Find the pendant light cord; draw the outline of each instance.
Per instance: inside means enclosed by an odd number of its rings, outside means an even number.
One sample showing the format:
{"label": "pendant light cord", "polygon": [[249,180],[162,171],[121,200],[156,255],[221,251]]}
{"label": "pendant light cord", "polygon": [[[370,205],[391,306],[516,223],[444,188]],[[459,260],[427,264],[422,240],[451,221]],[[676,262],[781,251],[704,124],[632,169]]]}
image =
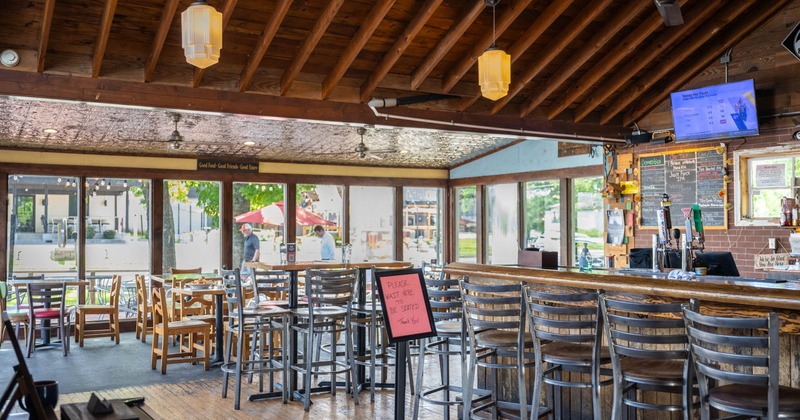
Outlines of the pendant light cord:
{"label": "pendant light cord", "polygon": [[496,30],[495,26],[496,22],[496,3],[495,1],[492,5],[493,17],[492,25],[493,33],[493,45],[496,46]]}

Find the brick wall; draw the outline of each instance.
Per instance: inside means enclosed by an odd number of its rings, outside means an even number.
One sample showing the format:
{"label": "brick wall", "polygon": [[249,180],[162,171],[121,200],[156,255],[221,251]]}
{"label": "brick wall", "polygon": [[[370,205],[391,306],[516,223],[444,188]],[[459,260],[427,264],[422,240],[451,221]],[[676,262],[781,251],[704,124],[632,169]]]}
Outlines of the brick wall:
{"label": "brick wall", "polygon": [[[777,227],[735,227],[735,210],[731,209],[727,214],[728,222],[728,230],[706,230],[706,251],[732,251],[741,276],[747,277],[764,278],[764,273],[754,270],[754,255],[759,253],[767,244],[770,237],[776,238],[786,249],[790,251],[789,238],[792,229]],[[734,150],[741,150],[774,146],[779,142],[786,142],[797,128],[785,128],[781,129],[762,129],[762,136],[723,141],[727,147],[727,158],[733,158]],[[710,147],[720,144],[720,140],[711,141],[684,143],[669,143],[665,145],[642,145],[632,146],[634,155],[634,166],[638,168],[638,156],[642,154],[702,147]],[[634,229],[634,236],[637,247],[649,246],[652,242],[652,235],[655,231],[651,229],[647,230]],[[727,203],[734,203],[734,194],[738,193],[733,181],[727,184]],[[728,165],[729,174],[733,177],[733,165]],[[620,149],[619,153],[628,153],[629,150]]]}

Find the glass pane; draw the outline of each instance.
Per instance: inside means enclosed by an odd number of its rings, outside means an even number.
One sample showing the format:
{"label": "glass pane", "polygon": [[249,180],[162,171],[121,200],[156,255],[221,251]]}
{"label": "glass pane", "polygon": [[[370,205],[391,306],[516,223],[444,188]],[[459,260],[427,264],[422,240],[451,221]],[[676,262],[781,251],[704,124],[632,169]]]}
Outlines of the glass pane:
{"label": "glass pane", "polygon": [[781,188],[790,186],[793,176],[792,157],[775,157],[764,159],[750,159],[749,164],[750,182],[752,187],[757,188]]}
{"label": "glass pane", "polygon": [[388,187],[371,187],[355,186],[350,188],[350,225],[349,230],[351,242],[353,246],[352,259],[356,263],[360,261],[389,260],[394,259],[393,225],[394,193],[394,188]]}
{"label": "glass pane", "polygon": [[488,185],[487,190],[487,264],[515,264],[518,260],[519,241],[518,236],[518,183],[510,184]]}
{"label": "glass pane", "polygon": [[527,246],[546,251],[560,252],[560,189],[558,180],[549,180],[547,181],[539,181],[527,182],[525,186],[526,197],[525,208],[525,226],[527,234]]}
{"label": "glass pane", "polygon": [[442,211],[441,202],[442,190],[438,188],[408,187],[404,189],[403,222],[403,260],[413,262],[415,266],[421,266],[423,261],[429,262],[433,260],[442,261],[440,252],[442,242],[441,227]]}
{"label": "glass pane", "polygon": [[[333,238],[334,247],[332,259],[341,261],[341,248],[344,200],[343,199],[344,187],[336,185],[320,185],[298,184],[296,198],[298,207],[296,211],[297,215],[296,232],[297,240],[297,261],[312,261],[330,257],[330,251],[325,246],[325,253],[323,257],[323,242],[331,240],[325,236],[329,235]],[[315,233],[314,229],[318,224],[325,231],[320,234]]]}
{"label": "glass pane", "polygon": [[476,235],[476,186],[470,186],[456,189],[455,193],[456,199],[456,261],[473,263],[477,262]]}
{"label": "glass pane", "polygon": [[149,212],[150,204],[150,180],[92,178],[88,178],[86,190],[86,267],[87,275],[108,276],[112,274],[121,274],[124,280],[134,281],[134,274],[145,274],[150,272],[150,240],[149,236],[150,226]]}
{"label": "glass pane", "polygon": [[77,276],[77,244],[78,233],[76,229],[78,216],[77,196],[79,177],[11,175],[8,178],[9,192],[8,196],[10,209],[7,222],[8,236],[8,272],[16,276],[26,276],[34,274],[44,274],[48,276]]}
{"label": "glass pane", "polygon": [[[276,264],[280,262],[280,249],[285,237],[284,226],[284,202],[285,188],[283,184],[260,183],[233,183],[233,201],[232,208],[234,216],[233,237],[233,262],[237,265],[242,262],[255,260]],[[254,235],[252,240],[244,236]],[[251,230],[244,230],[247,226]]]}
{"label": "glass pane", "polygon": [[782,212],[781,203],[781,199],[785,197],[792,197],[792,190],[788,188],[783,188],[779,189],[757,189],[753,191],[752,200],[752,217],[759,218],[779,218]]}
{"label": "glass pane", "polygon": [[575,229],[572,233],[573,247],[573,262],[577,267],[578,257],[585,243],[592,257],[592,266],[601,267],[605,265],[604,258],[604,222],[603,199],[601,195],[601,190],[603,183],[603,177],[573,178],[573,194],[572,201],[573,217]]}
{"label": "glass pane", "polygon": [[220,253],[219,211],[220,193],[220,182],[205,181],[166,180],[164,184],[163,241],[163,268],[165,272],[171,267],[188,269],[200,267],[203,272],[213,272],[221,268]]}

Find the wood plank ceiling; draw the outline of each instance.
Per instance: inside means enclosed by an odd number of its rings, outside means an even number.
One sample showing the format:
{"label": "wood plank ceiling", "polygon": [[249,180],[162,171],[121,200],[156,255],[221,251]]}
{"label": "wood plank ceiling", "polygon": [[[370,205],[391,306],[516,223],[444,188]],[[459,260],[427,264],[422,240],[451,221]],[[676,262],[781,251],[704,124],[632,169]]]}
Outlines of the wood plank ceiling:
{"label": "wood plank ceiling", "polygon": [[[220,155],[280,161],[348,163],[393,166],[446,168],[519,139],[552,138],[617,142],[669,95],[713,62],[729,48],[787,6],[791,0],[679,0],[684,24],[667,28],[652,0],[500,0],[493,31],[492,10],[481,0],[208,0],[223,16],[223,45],[220,63],[201,71],[186,63],[181,46],[180,13],[190,5],[190,0],[145,0],[125,3],[114,0],[0,0],[0,50],[13,49],[21,56],[18,67],[0,67],[0,147],[45,150],[75,150],[144,155]],[[508,95],[494,102],[481,97],[477,79],[477,57],[494,42],[512,56],[512,83]],[[362,160],[353,151],[360,139],[354,126],[375,125],[365,137],[365,144],[383,158]],[[165,140],[175,128],[170,118],[175,109],[185,116],[178,126],[186,146],[174,151]],[[366,103],[372,98],[400,98],[412,103],[396,107],[371,109]],[[94,103],[130,106],[126,108],[94,107]],[[39,102],[30,97],[74,102]],[[40,134],[44,128],[58,128],[58,133]],[[257,145],[245,148],[241,141],[250,139]]]}

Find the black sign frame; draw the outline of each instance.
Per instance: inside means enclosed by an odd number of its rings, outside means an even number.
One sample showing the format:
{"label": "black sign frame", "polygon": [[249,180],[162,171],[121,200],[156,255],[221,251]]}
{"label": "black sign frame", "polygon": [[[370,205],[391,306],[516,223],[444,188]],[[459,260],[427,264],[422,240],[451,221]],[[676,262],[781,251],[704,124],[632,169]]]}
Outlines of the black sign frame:
{"label": "black sign frame", "polygon": [[[374,272],[376,286],[379,294],[382,309],[385,320],[385,324],[389,341],[392,344],[400,343],[406,341],[437,336],[436,328],[424,278],[423,273],[421,268],[410,268],[412,269],[389,270],[383,270]],[[418,281],[413,282],[412,287],[419,287],[419,291],[423,296],[427,318],[428,331],[416,334],[403,336],[395,336],[391,326],[392,324],[391,320],[394,315],[387,307],[387,301],[385,298],[383,282],[397,276],[406,276],[410,274],[415,274]]]}

